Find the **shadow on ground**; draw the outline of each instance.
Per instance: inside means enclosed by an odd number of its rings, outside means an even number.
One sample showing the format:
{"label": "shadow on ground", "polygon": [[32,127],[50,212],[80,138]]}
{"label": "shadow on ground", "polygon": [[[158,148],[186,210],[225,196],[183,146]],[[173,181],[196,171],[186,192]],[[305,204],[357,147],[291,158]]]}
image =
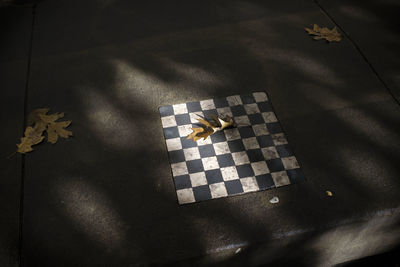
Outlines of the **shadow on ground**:
{"label": "shadow on ground", "polygon": [[[262,263],[308,266],[342,262],[366,255],[374,249],[387,250],[398,243],[398,217],[378,212],[398,207],[400,198],[396,193],[400,185],[398,179],[400,170],[396,160],[400,148],[398,131],[399,109],[347,40],[335,45],[312,42],[302,28],[315,22],[331,24],[311,1],[266,4],[261,1],[209,2],[199,4],[176,1],[167,3],[155,1],[138,4],[128,1],[87,1],[74,9],[68,1],[60,4],[47,1],[37,6],[28,109],[50,106],[54,112],[65,111],[73,123],[74,138],[60,141],[55,147],[44,143],[26,158],[26,188],[23,236],[23,265],[28,266],[144,266],[163,263],[211,265],[217,263],[228,266],[255,265]],[[284,129],[307,178],[307,182],[279,189],[188,205],[178,206],[173,186],[157,106],[259,91],[268,91]],[[276,194],[282,201],[277,205],[272,205],[267,201]],[[325,190],[332,190],[333,198],[326,197]],[[374,234],[373,239],[367,232],[359,233],[368,228]]]}

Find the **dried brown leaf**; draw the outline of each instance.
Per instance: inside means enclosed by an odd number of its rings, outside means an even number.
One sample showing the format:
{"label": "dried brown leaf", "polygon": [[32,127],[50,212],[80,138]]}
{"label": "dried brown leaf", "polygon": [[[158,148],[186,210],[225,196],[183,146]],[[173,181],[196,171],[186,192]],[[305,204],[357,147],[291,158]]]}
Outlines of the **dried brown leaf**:
{"label": "dried brown leaf", "polygon": [[38,144],[42,142],[44,138],[44,136],[42,136],[43,131],[39,131],[36,129],[29,126],[28,126],[25,131],[24,135],[26,135],[22,138],[21,139],[21,143],[17,145],[18,149],[17,152],[21,153],[25,154],[24,153],[30,152],[34,149],[32,149],[32,145],[34,145]]}
{"label": "dried brown leaf", "polygon": [[61,122],[54,122],[48,125],[47,128],[47,132],[48,142],[55,144],[57,141],[59,136],[64,138],[68,138],[68,137],[73,135],[72,132],[64,129],[70,125],[71,121],[63,121]]}
{"label": "dried brown leaf", "polygon": [[55,122],[60,118],[64,117],[64,113],[46,114],[50,110],[47,108],[40,108],[42,109],[37,109],[31,112],[28,117],[28,126],[25,131],[24,136],[21,140],[21,144],[17,144],[18,149],[17,152],[21,153],[25,153],[29,152],[33,150],[32,146],[38,144],[44,140],[43,132],[46,131],[47,133],[47,138],[48,142],[52,143],[56,143],[59,137],[67,138],[72,135],[72,132],[65,129],[67,127],[72,123],[70,121]]}
{"label": "dried brown leaf", "polygon": [[200,128],[192,128],[192,133],[189,134],[186,139],[192,139],[193,141],[197,141],[201,139],[202,137],[204,141],[207,137],[216,132],[224,129],[232,125],[233,125],[233,119],[228,116],[226,116],[226,120],[224,120],[212,114],[213,115],[209,115],[213,118],[214,121],[209,121],[205,119],[201,118],[197,119],[204,127]]}
{"label": "dried brown leaf", "polygon": [[330,30],[326,27],[320,27],[316,24],[314,24],[313,29],[308,28],[304,28],[307,32],[310,35],[314,35],[313,39],[314,38],[316,40],[325,39],[330,42],[335,41],[339,42],[340,40],[341,42],[341,36],[336,27],[336,26],[331,30]]}

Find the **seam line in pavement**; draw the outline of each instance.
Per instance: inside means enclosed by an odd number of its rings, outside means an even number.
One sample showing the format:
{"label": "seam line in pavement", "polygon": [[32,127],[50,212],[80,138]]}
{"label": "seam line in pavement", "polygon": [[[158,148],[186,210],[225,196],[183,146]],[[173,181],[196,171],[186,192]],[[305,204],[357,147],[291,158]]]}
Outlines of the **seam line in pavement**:
{"label": "seam line in pavement", "polygon": [[369,66],[372,71],[378,79],[380,81],[397,104],[400,106],[400,101],[394,94],[386,83],[365,55],[357,44],[350,36],[337,22],[318,1],[319,0],[313,0],[315,3],[326,16],[336,25],[347,38],[362,57],[364,60]]}
{"label": "seam line in pavement", "polygon": [[[28,56],[26,80],[24,91],[23,119],[22,136],[24,136],[24,131],[27,124],[28,108],[28,95],[29,87],[30,73],[32,53],[32,48],[34,31],[36,11],[36,3],[32,7],[32,15],[31,32],[29,41]],[[24,198],[24,191],[25,169],[25,162],[26,158],[23,153],[21,156],[21,177],[20,192],[19,215],[19,231],[18,254],[18,266],[22,266],[22,250],[23,232]]]}

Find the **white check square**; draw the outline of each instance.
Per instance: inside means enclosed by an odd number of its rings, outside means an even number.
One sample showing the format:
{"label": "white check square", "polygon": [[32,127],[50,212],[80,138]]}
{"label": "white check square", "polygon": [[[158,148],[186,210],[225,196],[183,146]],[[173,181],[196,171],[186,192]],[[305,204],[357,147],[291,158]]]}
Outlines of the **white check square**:
{"label": "white check square", "polygon": [[212,197],[213,198],[215,198],[224,197],[228,195],[225,185],[222,181],[221,183],[210,184],[209,186]]}
{"label": "white check square", "polygon": [[230,106],[242,105],[243,104],[241,99],[239,95],[233,95],[235,96],[230,96],[226,98],[229,105]]}
{"label": "white check square", "polygon": [[273,141],[276,146],[279,145],[288,144],[287,140],[286,139],[284,134],[282,133],[278,133],[280,134],[271,134],[271,137]]}
{"label": "white check square", "polygon": [[225,119],[227,115],[231,117],[233,117],[233,115],[230,108],[229,107],[225,107],[223,108],[217,108],[217,113],[224,119]]}
{"label": "white check square", "polygon": [[200,146],[209,145],[207,144],[212,144],[211,138],[209,137],[204,140],[203,138],[197,141],[197,145]]}
{"label": "white check square", "polygon": [[177,123],[174,115],[170,116],[162,117],[161,119],[163,128],[171,127],[176,126],[177,126]]}
{"label": "white check square", "polygon": [[289,185],[290,183],[289,177],[288,176],[286,172],[287,171],[283,171],[279,172],[271,173],[272,178],[276,187],[284,186],[285,185]]}
{"label": "white check square", "polygon": [[242,165],[245,164],[249,164],[250,162],[248,157],[245,151],[240,151],[242,152],[238,152],[232,153],[232,157],[234,161],[236,166]]}
{"label": "white check square", "polygon": [[270,123],[277,122],[277,119],[274,113],[272,112],[263,112],[262,115],[263,118],[266,123]]}
{"label": "white check square", "polygon": [[257,136],[268,135],[269,133],[269,132],[265,124],[255,124],[257,125],[252,125],[253,130],[256,135]]}
{"label": "white check square", "polygon": [[204,172],[199,172],[197,173],[193,173],[189,175],[190,177],[191,183],[193,187],[195,187],[208,184],[208,182],[207,180]]}
{"label": "white check square", "polygon": [[177,105],[173,105],[174,114],[176,115],[188,113],[188,112],[186,104],[175,104]]}
{"label": "white check square", "polygon": [[173,151],[182,149],[182,144],[180,138],[174,138],[170,139],[166,139],[167,150],[169,151]]}
{"label": "white check square", "polygon": [[174,177],[183,175],[188,174],[188,170],[187,167],[186,162],[181,162],[179,163],[171,164],[171,166],[173,174]]}
{"label": "white check square", "polygon": [[295,169],[300,167],[295,157],[293,156],[291,157],[281,158],[283,164],[286,170]]}
{"label": "white check square", "polygon": [[224,132],[225,136],[228,142],[229,141],[236,140],[241,138],[240,134],[237,128],[234,128],[230,129],[225,129]]}
{"label": "white check square", "polygon": [[187,125],[182,125],[178,126],[178,130],[180,138],[181,137],[185,137],[189,135],[192,131],[192,125],[190,124],[185,124]]}
{"label": "white check square", "polygon": [[212,99],[208,100],[200,101],[200,105],[203,111],[204,110],[208,110],[215,109],[215,107],[214,103]]}
{"label": "white check square", "polygon": [[252,168],[256,176],[266,174],[270,172],[268,167],[265,161],[261,161],[257,162],[251,163]]}
{"label": "white check square", "polygon": [[177,193],[178,200],[179,204],[182,204],[195,202],[195,200],[192,188],[189,188],[185,189],[181,189],[176,191]]}
{"label": "white check square", "polygon": [[258,102],[263,102],[268,101],[268,97],[267,97],[266,93],[262,92],[256,92],[252,94],[254,95],[253,96],[257,103]]}
{"label": "white check square", "polygon": [[275,147],[271,146],[273,147],[269,147],[263,148],[261,149],[264,157],[267,161],[268,160],[278,158],[279,158],[279,155]]}
{"label": "white check square", "polygon": [[239,127],[250,126],[251,124],[247,115],[242,116],[234,117],[234,120],[238,126]]}
{"label": "white check square", "polygon": [[189,113],[189,115],[191,123],[199,123],[197,119],[202,118],[204,117],[204,113],[200,111],[197,112]]}
{"label": "white check square", "polygon": [[216,157],[215,156],[213,157],[209,157],[203,158],[201,159],[203,164],[204,170],[208,170],[217,169],[219,168],[219,165]]}
{"label": "white check square", "polygon": [[213,145],[216,155],[220,155],[230,153],[229,147],[227,142],[221,142],[217,143],[213,144]]}
{"label": "white check square", "polygon": [[255,178],[256,177],[249,177],[245,178],[241,178],[240,181],[242,185],[244,192],[252,192],[260,190],[257,182]]}
{"label": "white check square", "polygon": [[224,181],[234,180],[239,179],[238,173],[236,168],[235,166],[231,166],[229,167],[221,168],[221,173]]}
{"label": "white check square", "polygon": [[244,105],[244,109],[245,109],[247,114],[249,115],[252,114],[260,113],[260,111],[257,104],[255,103],[251,103],[253,104],[248,104]]}
{"label": "white check square", "polygon": [[260,148],[259,144],[256,138],[257,137],[253,137],[249,138],[246,138],[242,139],[242,141],[244,145],[246,150],[253,149],[255,149]]}
{"label": "white check square", "polygon": [[185,158],[186,161],[195,160],[195,159],[199,159],[201,158],[198,147],[191,147],[193,148],[189,148],[183,149],[184,154]]}

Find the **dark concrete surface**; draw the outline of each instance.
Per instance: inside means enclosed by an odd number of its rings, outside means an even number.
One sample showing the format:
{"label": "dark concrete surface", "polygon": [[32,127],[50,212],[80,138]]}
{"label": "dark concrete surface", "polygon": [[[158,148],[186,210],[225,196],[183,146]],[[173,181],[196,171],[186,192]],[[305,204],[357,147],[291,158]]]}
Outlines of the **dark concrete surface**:
{"label": "dark concrete surface", "polygon": [[[339,44],[313,41],[302,29],[315,23],[331,27],[335,24],[314,1],[211,1],[201,2],[175,1],[149,1],[138,3],[131,1],[45,1],[36,5],[27,104],[28,110],[40,107],[50,107],[53,112],[66,112],[66,119],[72,119],[73,138],[59,141],[56,145],[42,144],[25,157],[21,266],[146,266],[150,264],[247,266],[261,264],[296,263],[300,266],[327,266],[379,253],[399,243],[399,197],[400,108],[381,81],[390,86],[389,78],[377,62],[378,78],[353,43],[362,48],[376,45],[365,38],[350,40],[345,37]],[[307,182],[278,189],[181,206],[177,204],[158,112],[158,106],[245,93],[262,90],[268,91],[277,114],[307,178]],[[22,131],[24,86],[26,79],[26,62],[20,62],[25,68],[19,70],[17,61],[5,56],[2,65],[14,76],[5,75],[6,84],[13,84],[15,76],[22,85],[21,99],[5,101],[16,111],[2,108],[2,114],[14,130],[2,133],[2,142],[12,148]],[[21,170],[19,156],[15,160],[15,172],[2,174],[18,188]],[[5,244],[5,256],[16,255],[13,245],[18,244],[17,236]],[[4,227],[17,227],[17,207],[4,214],[6,218],[15,218]],[[6,203],[19,203],[19,194],[6,195]],[[375,32],[387,21],[381,16],[380,23],[369,25]],[[268,203],[273,196],[280,197],[280,203],[275,205]],[[10,86],[4,94],[8,97],[17,92]],[[398,71],[396,63],[389,63],[391,71]],[[325,190],[333,191],[334,197],[326,196]],[[374,56],[384,52],[377,47]],[[11,120],[10,114],[21,114]],[[366,32],[361,26],[355,30]],[[11,47],[15,36],[6,47]]]}
{"label": "dark concrete surface", "polygon": [[400,3],[394,0],[382,1],[371,0],[363,1],[359,0],[349,1],[341,1],[317,0],[323,7],[348,34],[359,46],[361,51],[364,53],[369,62],[383,80],[387,87],[391,90],[398,100],[400,100],[400,63],[398,59],[400,56],[399,46],[400,48],[400,21],[398,17],[400,10]]}
{"label": "dark concrete surface", "polygon": [[1,83],[0,88],[1,93],[0,102],[0,119],[2,126],[0,141],[1,152],[0,153],[0,266],[16,266],[18,262],[19,246],[19,233],[20,223],[19,219],[20,207],[21,185],[21,155],[15,155],[9,159],[7,158],[17,149],[16,144],[23,132],[24,102],[24,94],[25,90],[29,47],[29,41],[31,34],[32,8],[19,8],[7,6],[0,8],[0,79]]}

